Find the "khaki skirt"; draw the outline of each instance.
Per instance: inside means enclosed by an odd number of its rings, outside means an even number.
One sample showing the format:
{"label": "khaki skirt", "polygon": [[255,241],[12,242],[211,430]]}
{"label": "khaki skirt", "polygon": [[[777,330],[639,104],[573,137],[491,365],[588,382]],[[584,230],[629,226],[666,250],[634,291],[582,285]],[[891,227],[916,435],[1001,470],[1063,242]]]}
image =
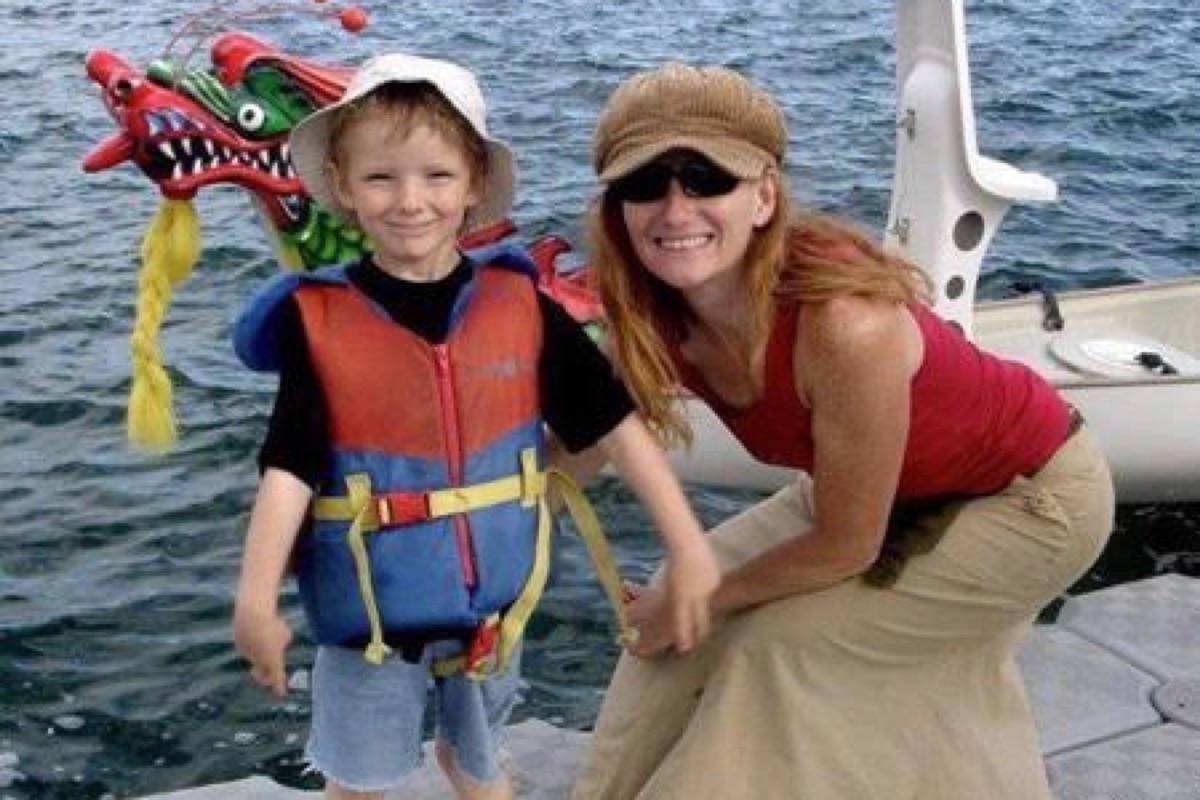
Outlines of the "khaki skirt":
{"label": "khaki skirt", "polygon": [[[894,582],[884,589],[857,578],[822,591],[782,599],[733,617],[690,656],[649,660],[623,655],[609,688],[573,796],[576,800],[777,798],[787,800],[1048,800],[1050,796],[1035,727],[1013,654],[1038,612],[1095,562],[1112,528],[1114,501],[1110,472],[1093,436],[1084,428],[1070,438],[1033,478],[1018,477],[1004,491],[963,503],[934,548],[910,558]],[[710,536],[726,571],[786,538],[809,531],[812,525],[811,483],[804,478],[716,528]]]}

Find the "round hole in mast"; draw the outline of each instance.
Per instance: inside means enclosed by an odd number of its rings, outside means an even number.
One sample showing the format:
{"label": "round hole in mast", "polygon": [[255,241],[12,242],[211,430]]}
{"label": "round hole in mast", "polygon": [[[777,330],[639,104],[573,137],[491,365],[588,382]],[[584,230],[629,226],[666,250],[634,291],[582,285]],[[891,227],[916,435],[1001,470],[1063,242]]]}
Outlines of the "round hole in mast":
{"label": "round hole in mast", "polygon": [[956,246],[964,252],[972,250],[978,246],[982,240],[985,228],[983,215],[976,211],[968,211],[961,215],[955,223],[953,231],[953,239]]}
{"label": "round hole in mast", "polygon": [[961,276],[955,275],[948,280],[945,286],[945,294],[947,298],[952,300],[957,299],[962,295],[965,288],[965,279]]}

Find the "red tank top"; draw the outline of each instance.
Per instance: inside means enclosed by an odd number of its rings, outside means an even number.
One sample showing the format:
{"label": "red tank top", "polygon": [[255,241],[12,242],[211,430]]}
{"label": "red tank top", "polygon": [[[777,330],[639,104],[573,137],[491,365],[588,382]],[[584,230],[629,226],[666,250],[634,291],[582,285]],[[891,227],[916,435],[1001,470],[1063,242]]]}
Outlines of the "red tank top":
{"label": "red tank top", "polygon": [[[909,306],[924,341],[924,360],[912,380],[909,434],[897,491],[898,500],[984,495],[1001,489],[1019,474],[1028,474],[1044,464],[1065,439],[1069,425],[1069,408],[1053,387],[1025,365],[985,353],[922,304]],[[765,358],[763,395],[749,407],[734,407],[725,403],[674,347],[672,355],[685,385],[708,403],[736,437],[758,460],[811,472],[813,460],[810,411],[796,394],[792,361],[799,306],[781,308],[771,331]]]}

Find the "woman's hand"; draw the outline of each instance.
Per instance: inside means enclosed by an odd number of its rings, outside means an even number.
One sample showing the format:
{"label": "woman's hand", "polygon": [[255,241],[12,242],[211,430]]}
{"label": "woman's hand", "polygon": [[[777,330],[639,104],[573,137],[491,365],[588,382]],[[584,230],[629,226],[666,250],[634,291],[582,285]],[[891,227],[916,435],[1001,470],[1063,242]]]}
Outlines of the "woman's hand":
{"label": "woman's hand", "polygon": [[665,593],[659,589],[651,587],[626,583],[625,587],[628,598],[626,608],[629,623],[636,635],[634,639],[628,646],[629,652],[641,658],[651,658],[663,655],[670,651],[673,646],[671,627],[671,619]]}
{"label": "woman's hand", "polygon": [[292,639],[292,629],[277,612],[263,612],[239,606],[234,613],[234,640],[239,653],[250,662],[251,676],[254,682],[281,698],[286,695],[286,683],[285,652]]}

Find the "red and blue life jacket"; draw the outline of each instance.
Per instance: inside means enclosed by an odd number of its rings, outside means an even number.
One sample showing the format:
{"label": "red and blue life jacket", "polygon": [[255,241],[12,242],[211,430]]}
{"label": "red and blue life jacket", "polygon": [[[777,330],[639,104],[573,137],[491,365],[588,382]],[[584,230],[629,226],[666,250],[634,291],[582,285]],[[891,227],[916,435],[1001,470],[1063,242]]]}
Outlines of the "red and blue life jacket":
{"label": "red and blue life jacket", "polygon": [[518,251],[493,252],[488,265],[477,265],[455,304],[447,341],[434,346],[392,319],[346,279],[342,268],[284,277],[269,286],[241,317],[234,334],[237,352],[250,367],[271,369],[279,364],[272,336],[272,315],[286,296],[295,296],[314,369],[327,406],[331,455],[320,498],[313,503],[313,531],[297,543],[296,562],[300,593],[314,637],[322,644],[359,645],[370,641],[381,659],[383,636],[468,636],[513,604],[526,590],[540,592],[546,565],[537,577],[540,502],[545,490],[543,427],[539,411],[538,361],[542,346],[542,327],[531,263]]}

